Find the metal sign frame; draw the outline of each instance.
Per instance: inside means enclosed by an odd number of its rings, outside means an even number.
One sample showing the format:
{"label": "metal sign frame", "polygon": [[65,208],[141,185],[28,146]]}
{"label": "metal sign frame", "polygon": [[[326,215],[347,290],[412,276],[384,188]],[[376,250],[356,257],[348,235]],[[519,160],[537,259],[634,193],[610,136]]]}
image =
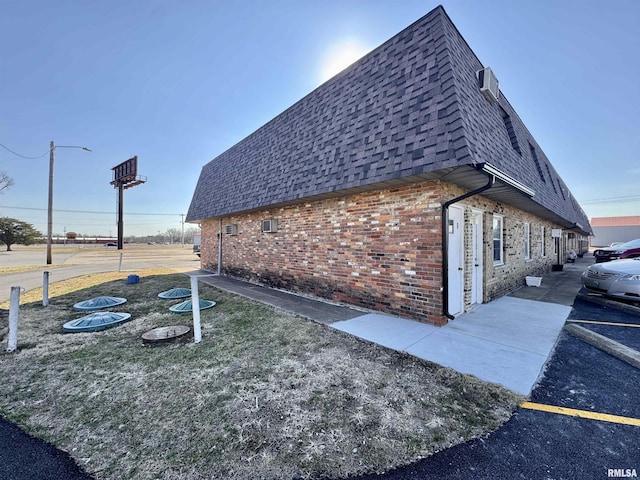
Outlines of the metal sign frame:
{"label": "metal sign frame", "polygon": [[113,180],[109,183],[118,189],[118,198],[117,202],[118,218],[118,241],[117,246],[118,250],[123,250],[123,232],[124,228],[123,217],[123,191],[127,189],[146,182],[146,177],[137,175],[137,155],[112,168],[113,174]]}
{"label": "metal sign frame", "polygon": [[137,176],[137,155],[131,158],[112,168],[113,174],[113,179],[111,183],[113,185],[123,184],[124,185],[135,181]]}

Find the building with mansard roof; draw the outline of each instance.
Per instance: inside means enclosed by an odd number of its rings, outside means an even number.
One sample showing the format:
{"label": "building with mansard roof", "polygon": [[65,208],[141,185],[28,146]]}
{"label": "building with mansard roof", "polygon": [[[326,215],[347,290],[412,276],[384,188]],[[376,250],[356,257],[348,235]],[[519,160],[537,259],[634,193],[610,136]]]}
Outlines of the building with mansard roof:
{"label": "building with mansard roof", "polygon": [[481,303],[490,301],[524,285],[527,275],[540,275],[565,260],[568,250],[585,251],[591,230],[588,219],[562,179],[499,88],[495,74],[481,63],[440,5],[204,166],[186,218],[202,226],[201,265],[241,279],[440,325]]}

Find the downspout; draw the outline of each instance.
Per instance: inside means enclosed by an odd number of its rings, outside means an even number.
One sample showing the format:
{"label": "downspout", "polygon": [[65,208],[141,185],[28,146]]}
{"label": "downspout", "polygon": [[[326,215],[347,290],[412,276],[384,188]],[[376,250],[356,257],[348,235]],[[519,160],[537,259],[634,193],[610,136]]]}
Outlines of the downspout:
{"label": "downspout", "polygon": [[222,253],[222,217],[220,217],[219,223],[218,244],[218,260],[217,275],[221,275]]}
{"label": "downspout", "polygon": [[495,184],[496,176],[483,170],[485,164],[480,164],[475,168],[483,173],[487,174],[489,180],[486,185],[457,197],[446,202],[442,205],[442,212],[441,216],[442,222],[442,247],[443,303],[443,315],[452,321],[455,317],[449,313],[448,308],[448,248],[448,208],[453,204],[475,195],[479,194],[491,188]]}

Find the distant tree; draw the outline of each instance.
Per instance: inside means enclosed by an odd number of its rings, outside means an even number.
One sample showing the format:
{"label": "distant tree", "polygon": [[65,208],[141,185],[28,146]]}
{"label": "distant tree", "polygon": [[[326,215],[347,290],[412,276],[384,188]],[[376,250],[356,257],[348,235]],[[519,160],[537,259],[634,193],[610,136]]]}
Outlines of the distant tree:
{"label": "distant tree", "polygon": [[34,226],[26,222],[17,219],[6,217],[0,217],[0,241],[6,245],[6,251],[11,251],[11,245],[17,244],[28,245],[34,244],[42,237],[42,233],[36,230]]}
{"label": "distant tree", "polygon": [[169,237],[169,242],[173,244],[179,241],[181,237],[181,230],[180,230],[176,228],[168,228],[166,232],[165,236]]}
{"label": "distant tree", "polygon": [[194,235],[199,234],[201,234],[201,229],[197,227],[192,227],[185,229],[185,243],[193,243],[193,239]]}
{"label": "distant tree", "polygon": [[0,194],[3,193],[13,185],[13,180],[8,176],[6,172],[2,171],[0,171]]}

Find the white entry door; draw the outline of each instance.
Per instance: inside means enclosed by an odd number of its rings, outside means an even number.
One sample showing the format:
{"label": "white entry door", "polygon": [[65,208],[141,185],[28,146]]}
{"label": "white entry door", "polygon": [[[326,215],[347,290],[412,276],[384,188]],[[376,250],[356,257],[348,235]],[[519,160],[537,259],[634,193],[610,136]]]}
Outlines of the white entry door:
{"label": "white entry door", "polygon": [[464,266],[463,245],[464,241],[463,230],[463,208],[451,205],[448,209],[448,310],[450,314],[455,315],[462,313],[463,309],[464,277]]}
{"label": "white entry door", "polygon": [[473,210],[471,216],[473,261],[472,268],[471,304],[483,303],[483,219],[482,212],[477,210]]}

